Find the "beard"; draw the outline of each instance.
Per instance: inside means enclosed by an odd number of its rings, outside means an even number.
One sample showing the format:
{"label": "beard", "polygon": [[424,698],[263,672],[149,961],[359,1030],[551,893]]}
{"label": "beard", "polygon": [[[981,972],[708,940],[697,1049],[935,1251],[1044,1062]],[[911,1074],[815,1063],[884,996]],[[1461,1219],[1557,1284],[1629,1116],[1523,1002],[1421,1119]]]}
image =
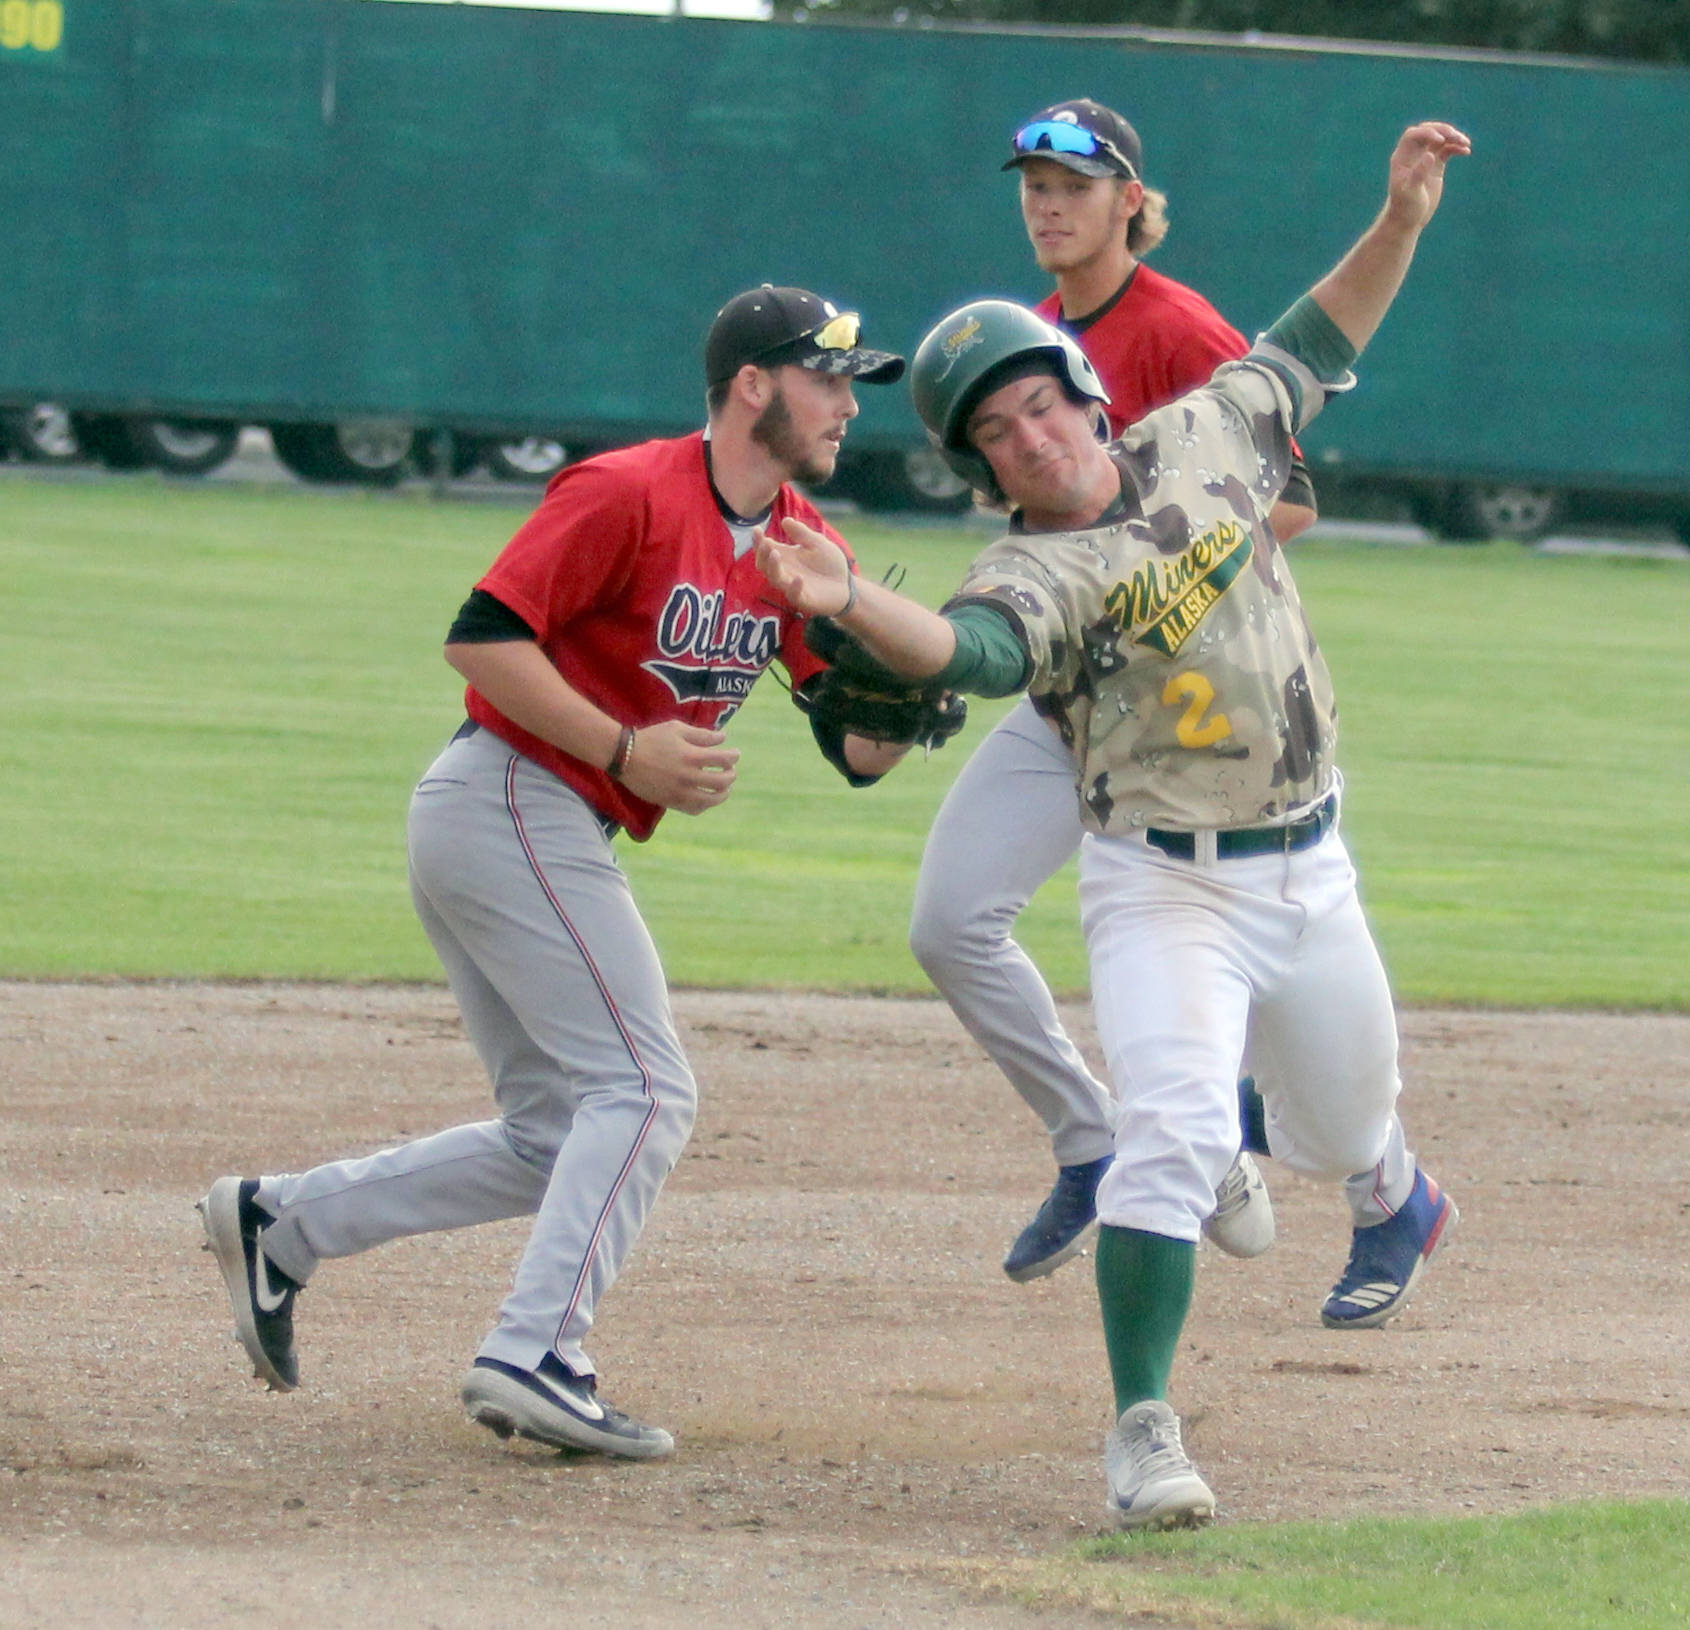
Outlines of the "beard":
{"label": "beard", "polygon": [[833,473],[838,458],[830,444],[819,450],[807,448],[795,426],[783,393],[777,385],[772,398],[750,427],[751,438],[764,447],[772,459],[783,466],[791,479],[811,483],[824,483]]}

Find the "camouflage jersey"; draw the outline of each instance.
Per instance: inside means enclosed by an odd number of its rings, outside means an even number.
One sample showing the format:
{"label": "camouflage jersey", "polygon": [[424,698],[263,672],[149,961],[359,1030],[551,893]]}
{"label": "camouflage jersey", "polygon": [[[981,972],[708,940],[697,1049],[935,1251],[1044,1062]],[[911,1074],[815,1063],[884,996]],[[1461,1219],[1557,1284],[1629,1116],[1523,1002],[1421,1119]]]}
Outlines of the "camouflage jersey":
{"label": "camouflage jersey", "polygon": [[1261,341],[1244,359],[1223,365],[1208,384],[1140,420],[1109,448],[1122,474],[1122,503],[1094,527],[1072,532],[1010,534],[980,554],[947,610],[983,601],[1009,617],[1034,666],[1028,690],[1080,762],[1082,818],[1092,832],[1119,834],[1149,825],[1195,830],[1278,824],[1320,800],[1335,784],[1336,707],[1333,687],[1267,515],[1284,485],[1293,454],[1291,439],[1340,385],[1322,386],[1295,358]]}

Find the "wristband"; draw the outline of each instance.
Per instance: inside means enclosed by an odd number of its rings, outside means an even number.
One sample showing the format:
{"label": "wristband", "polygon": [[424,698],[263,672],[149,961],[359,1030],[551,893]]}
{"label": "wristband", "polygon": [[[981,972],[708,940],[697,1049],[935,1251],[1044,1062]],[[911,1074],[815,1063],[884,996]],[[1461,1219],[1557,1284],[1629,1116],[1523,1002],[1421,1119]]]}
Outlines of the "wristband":
{"label": "wristband", "polygon": [[605,772],[613,780],[621,780],[631,760],[634,747],[635,731],[632,726],[622,726],[616,748]]}

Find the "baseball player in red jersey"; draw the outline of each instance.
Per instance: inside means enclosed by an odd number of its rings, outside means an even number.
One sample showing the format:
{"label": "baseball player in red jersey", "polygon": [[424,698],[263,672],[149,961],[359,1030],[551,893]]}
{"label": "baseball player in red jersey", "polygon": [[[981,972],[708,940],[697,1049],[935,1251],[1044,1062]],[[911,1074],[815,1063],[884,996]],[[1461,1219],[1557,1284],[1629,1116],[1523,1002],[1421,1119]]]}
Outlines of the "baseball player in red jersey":
{"label": "baseball player in red jersey", "polygon": [[[1073,757],[1025,697],[977,747],[940,809],[926,846],[912,912],[911,948],[938,989],[1051,1133],[1058,1181],[1037,1214],[1012,1244],[1003,1267],[1021,1282],[1050,1273],[1080,1250],[1095,1216],[1095,1192],[1113,1149],[1111,1097],[1065,1033],[1042,975],[1012,936],[1013,924],[1034,893],[1077,852],[1082,835]],[[1246,353],[1247,342],[1202,295],[1141,262],[1166,236],[1166,199],[1144,184],[1140,137],[1120,114],[1087,99],[1045,108],[1016,130],[1005,169],[1018,170],[1023,220],[1038,263],[1057,284],[1037,312],[1076,337],[1106,386],[1111,434],[1210,379],[1216,367]],[[1274,1239],[1271,1204],[1247,1150],[1224,1179],[1208,1232],[1212,1242],[1236,1257],[1259,1255]],[[1299,459],[1270,518],[1282,542],[1315,520],[1313,489]]]}
{"label": "baseball player in red jersey", "polygon": [[[446,659],[467,679],[467,720],[420,781],[411,802],[408,842],[413,897],[492,1083],[498,1117],[301,1174],[219,1178],[199,1206],[234,1307],[238,1335],[260,1378],[284,1392],[298,1385],[291,1319],[297,1294],[323,1259],[349,1255],[397,1237],[527,1214],[535,1219],[511,1289],[461,1391],[469,1416],[498,1433],[637,1459],[670,1453],[670,1433],[630,1418],[600,1397],[584,1340],[692,1127],[696,1095],[656,952],[610,844],[618,829],[645,840],[668,808],[699,814],[730,795],[738,755],[722,730],[761,673],[777,659],[800,687],[823,666],[803,643],[804,620],[772,598],[750,552],[754,528],[799,520],[835,536],[789,481],[826,479],[857,407],[852,385],[898,380],[904,359],[861,346],[859,319],[806,290],[762,286],[727,303],[706,339],[708,430],[609,453],[565,469],[468,598],[447,638]],[[845,735],[822,748],[858,784],[888,770],[904,750]]]}
{"label": "baseball player in red jersey", "polygon": [[[1143,183],[1142,142],[1123,116],[1087,98],[1054,104],[1019,127],[1004,168],[1018,171],[1023,220],[1039,266],[1054,277],[1056,289],[1033,309],[1078,340],[1111,394],[1106,410],[1113,436],[1169,401],[1208,381],[1216,367],[1247,352],[1247,340],[1199,292],[1155,270],[1141,259],[1163,243],[1168,229],[1165,195]],[[1306,468],[1298,459],[1270,519],[1281,542],[1290,541],[1316,520],[1314,493]]]}

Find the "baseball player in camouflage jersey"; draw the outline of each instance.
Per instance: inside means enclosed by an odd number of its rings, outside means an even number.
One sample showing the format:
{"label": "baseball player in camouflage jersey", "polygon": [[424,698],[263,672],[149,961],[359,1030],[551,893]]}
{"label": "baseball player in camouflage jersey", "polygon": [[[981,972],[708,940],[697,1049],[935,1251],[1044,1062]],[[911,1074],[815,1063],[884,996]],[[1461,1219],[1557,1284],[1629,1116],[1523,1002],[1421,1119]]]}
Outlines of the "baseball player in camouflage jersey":
{"label": "baseball player in camouflage jersey", "polygon": [[1078,756],[1085,825],[1079,884],[1099,1033],[1119,1103],[1115,1157],[1100,1186],[1097,1279],[1117,1417],[1104,1446],[1109,1508],[1123,1527],[1195,1525],[1213,1517],[1214,1495],[1188,1459],[1165,1391],[1192,1294],[1197,1238],[1241,1135],[1237,1074],[1247,1048],[1257,1067],[1268,1152],[1302,1175],[1344,1182],[1373,1213],[1323,1311],[1329,1322],[1376,1324],[1400,1310],[1455,1217],[1455,1207],[1405,1149],[1394,1110],[1399,1084],[1393,1003],[1338,829],[1341,791],[1331,682],[1266,514],[1284,485],[1294,434],[1354,379],[1349,368],[1386,313],[1441,196],[1445,163],[1470,145],[1452,125],[1425,122],[1406,130],[1391,156],[1386,206],[1341,263],[1210,384],[1151,414],[1110,447],[1097,438],[1104,386],[1072,340],[1023,307],[985,300],[953,312],[920,345],[911,373],[918,410],[957,469],[1016,509],[1016,529],[982,554],[942,615],[872,585],[851,597],[846,556],[816,531],[791,525],[758,541],[759,564],[797,610],[837,616],[864,648],[861,663],[990,695],[1027,686]]}
{"label": "baseball player in camouflage jersey", "polygon": [[[911,950],[971,1035],[990,1055],[1050,1135],[1058,1172],[1051,1192],[1011,1245],[1002,1265],[1012,1281],[1024,1282],[1053,1272],[1082,1249],[1095,1217],[1096,1189],[1113,1151],[1112,1101],[1065,1030],[1042,974],[1013,935],[1014,923],[1038,889],[1076,854],[1082,835],[1072,753],[1025,697],[981,742],[947,794],[927,839],[912,907]],[[1140,261],[1166,238],[1166,199],[1145,185],[1141,138],[1124,116],[1087,98],[1045,107],[1017,127],[1003,168],[1018,174],[1022,218],[1038,263],[1057,286],[1035,310],[1078,340],[1110,395],[1106,410],[1114,433],[1205,381],[1221,363],[1244,354],[1248,343],[1202,295]],[[1256,1256],[1275,1238],[1271,1201],[1247,1150],[1225,1175],[1205,1233],[1219,1248],[1236,1257]],[[1312,485],[1300,458],[1269,518],[1281,543],[1305,530],[1316,518]]]}
{"label": "baseball player in camouflage jersey", "polygon": [[[670,1432],[632,1419],[600,1397],[586,1343],[597,1312],[690,1134],[697,1096],[654,947],[611,846],[617,833],[645,840],[668,808],[698,814],[726,800],[737,772],[723,729],[763,670],[778,659],[801,691],[824,673],[804,639],[804,619],[772,602],[750,553],[759,524],[825,524],[791,481],[827,479],[856,408],[854,382],[893,383],[904,359],[861,346],[859,318],[804,290],[761,286],[718,312],[705,345],[708,430],[610,452],[567,468],[469,596],[447,638],[446,658],[467,681],[467,719],[416,787],[407,837],[413,897],[493,1086],[498,1117],[297,1174],[220,1178],[199,1205],[254,1372],[280,1392],[299,1383],[292,1324],[296,1297],[321,1263],[395,1238],[526,1214],[535,1218],[510,1291],[461,1389],[469,1416],[498,1434],[643,1460],[672,1452]],[[905,748],[816,728],[822,751],[859,786],[891,767]]]}

